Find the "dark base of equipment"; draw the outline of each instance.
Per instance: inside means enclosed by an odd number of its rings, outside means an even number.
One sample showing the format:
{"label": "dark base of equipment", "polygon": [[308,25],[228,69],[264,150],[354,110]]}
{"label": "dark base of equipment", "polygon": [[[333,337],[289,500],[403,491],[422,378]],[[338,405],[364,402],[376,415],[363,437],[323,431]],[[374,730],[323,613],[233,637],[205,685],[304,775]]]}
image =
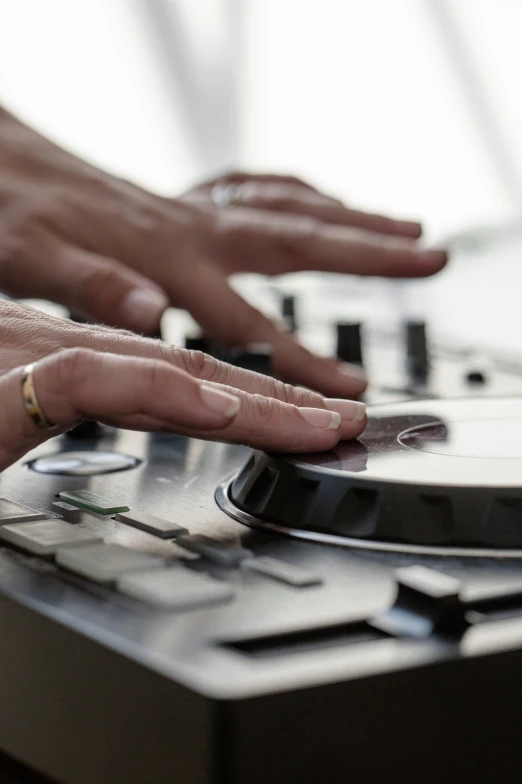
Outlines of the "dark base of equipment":
{"label": "dark base of equipment", "polygon": [[49,779],[43,777],[0,752],[0,784],[55,784]]}

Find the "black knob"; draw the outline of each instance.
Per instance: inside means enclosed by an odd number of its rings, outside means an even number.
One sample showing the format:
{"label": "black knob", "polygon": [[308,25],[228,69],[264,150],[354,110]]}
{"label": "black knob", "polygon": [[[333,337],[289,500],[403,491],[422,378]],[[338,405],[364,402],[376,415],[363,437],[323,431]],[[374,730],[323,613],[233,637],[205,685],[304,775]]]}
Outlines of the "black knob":
{"label": "black knob", "polygon": [[186,334],[184,343],[186,349],[196,351],[201,351],[210,355],[212,346],[210,340],[201,332],[195,331]]}
{"label": "black knob", "polygon": [[468,384],[477,386],[486,384],[487,378],[485,371],[477,368],[470,370],[466,373],[466,380]]}
{"label": "black knob", "polygon": [[419,321],[408,321],[406,324],[406,354],[407,370],[410,377],[415,381],[425,381],[429,374],[430,366],[430,362],[425,322]]}
{"label": "black knob", "polygon": [[343,322],[337,324],[336,328],[337,332],[336,355],[339,360],[362,366],[363,364],[362,340],[361,333],[361,324],[358,322]]}
{"label": "black knob", "polygon": [[230,351],[226,360],[235,366],[250,370],[266,375],[273,375],[273,368],[272,361],[273,349],[271,345],[265,344],[251,344],[245,347]]}
{"label": "black knob", "polygon": [[86,324],[90,324],[94,323],[93,320],[88,318],[77,312],[69,311],[68,315],[69,319],[77,323]]}
{"label": "black knob", "polygon": [[282,297],[281,308],[283,319],[290,331],[294,332],[298,329],[296,307],[296,297],[294,296],[286,295]]}

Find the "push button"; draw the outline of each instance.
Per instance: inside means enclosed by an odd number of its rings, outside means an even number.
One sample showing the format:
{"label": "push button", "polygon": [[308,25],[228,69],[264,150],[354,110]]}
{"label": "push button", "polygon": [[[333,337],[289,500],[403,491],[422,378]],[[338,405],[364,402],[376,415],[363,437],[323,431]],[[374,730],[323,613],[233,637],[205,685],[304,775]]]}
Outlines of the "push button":
{"label": "push button", "polygon": [[116,544],[96,544],[73,548],[65,547],[58,550],[56,554],[56,560],[58,564],[74,572],[97,582],[113,582],[127,572],[150,570],[163,567],[165,563],[164,559],[141,552],[132,550]]}
{"label": "push button", "polygon": [[102,538],[91,533],[84,529],[60,520],[51,519],[34,522],[26,522],[0,526],[0,537],[22,549],[38,555],[50,555],[55,553],[60,546],[74,547],[80,545],[100,543],[104,542]]}
{"label": "push button", "polygon": [[118,521],[164,539],[175,538],[189,533],[188,529],[145,512],[138,511],[134,512],[123,512],[116,515],[115,519]]}
{"label": "push button", "polygon": [[122,593],[162,609],[173,611],[185,611],[219,604],[231,600],[235,594],[233,586],[221,581],[215,580],[205,575],[191,571],[180,566],[175,568],[127,574],[118,580],[117,585],[118,590]]}
{"label": "push button", "polygon": [[98,514],[107,515],[129,511],[129,507],[123,504],[118,504],[102,496],[86,490],[77,490],[75,491],[62,491],[58,494],[59,498],[75,506]]}
{"label": "push button", "polygon": [[6,498],[0,498],[0,526],[5,523],[14,522],[18,522],[42,520],[46,518],[45,514],[25,506]]}
{"label": "push button", "polygon": [[249,571],[253,571],[282,583],[296,587],[305,587],[323,584],[324,581],[322,577],[292,564],[289,564],[268,556],[261,557],[245,560],[242,564],[242,568]]}
{"label": "push button", "polygon": [[227,568],[232,568],[237,566],[246,558],[251,558],[253,555],[252,551],[246,549],[233,547],[213,540],[211,538],[200,535],[184,536],[177,539],[176,544],[211,561],[217,565]]}

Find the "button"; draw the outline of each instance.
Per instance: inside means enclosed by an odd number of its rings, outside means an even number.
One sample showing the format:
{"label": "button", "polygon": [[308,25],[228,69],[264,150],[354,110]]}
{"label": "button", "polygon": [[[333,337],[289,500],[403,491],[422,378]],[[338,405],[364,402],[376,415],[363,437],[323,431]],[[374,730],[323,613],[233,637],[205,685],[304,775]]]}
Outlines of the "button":
{"label": "button", "polygon": [[46,519],[46,514],[37,511],[6,498],[0,498],[0,525],[10,522],[19,522],[41,520]]}
{"label": "button", "polygon": [[59,565],[63,566],[76,573],[98,582],[109,582],[117,579],[127,572],[149,570],[159,568],[165,565],[164,559],[126,548],[116,544],[98,544],[74,548],[65,547],[58,550],[56,554],[56,560]]}
{"label": "button", "polygon": [[117,514],[115,519],[118,521],[164,539],[175,538],[189,533],[188,529],[145,512],[139,511],[132,511],[134,512],[122,513]]}
{"label": "button", "polygon": [[396,570],[397,592],[394,604],[386,611],[372,620],[371,625],[389,634],[401,637],[427,637],[435,633],[459,636],[465,629],[467,622],[461,597],[462,584],[458,579],[421,565],[413,565]]}
{"label": "button", "polygon": [[104,497],[86,490],[77,490],[75,491],[62,491],[58,494],[59,498],[66,501],[79,508],[85,509],[99,514],[106,515],[129,511],[129,507],[125,505],[116,503]]}
{"label": "button", "polygon": [[322,584],[324,580],[321,576],[314,574],[292,564],[289,564],[268,556],[264,556],[258,558],[246,560],[242,563],[242,568],[249,571],[253,571],[283,583],[296,587],[305,587]]}
{"label": "button", "polygon": [[127,574],[117,581],[117,587],[120,592],[149,604],[165,609],[176,611],[190,610],[222,603],[231,600],[235,594],[233,586],[181,567],[177,568]]}
{"label": "button", "polygon": [[175,542],[180,546],[205,558],[222,567],[231,568],[238,566],[240,562],[246,558],[251,558],[253,555],[252,551],[241,548],[237,548],[217,542],[207,537],[199,535],[181,537]]}
{"label": "button", "polygon": [[252,343],[241,349],[230,351],[225,359],[228,363],[241,368],[265,375],[273,375],[273,348],[270,344],[256,343]]}
{"label": "button", "polygon": [[55,553],[58,548],[63,546],[72,547],[103,542],[102,538],[91,533],[84,529],[60,520],[51,519],[32,522],[17,523],[0,527],[0,537],[20,548],[39,555],[50,555]]}

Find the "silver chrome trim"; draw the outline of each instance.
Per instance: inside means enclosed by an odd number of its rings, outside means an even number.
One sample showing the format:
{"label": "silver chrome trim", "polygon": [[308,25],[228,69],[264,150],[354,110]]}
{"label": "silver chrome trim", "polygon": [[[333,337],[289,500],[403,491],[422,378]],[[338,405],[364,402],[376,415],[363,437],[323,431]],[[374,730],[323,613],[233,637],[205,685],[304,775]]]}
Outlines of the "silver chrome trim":
{"label": "silver chrome trim", "polygon": [[476,558],[494,558],[499,560],[510,559],[522,559],[522,549],[471,548],[426,546],[376,541],[345,537],[298,529],[290,528],[259,519],[235,506],[229,495],[229,491],[237,473],[218,484],[214,496],[215,500],[219,508],[231,518],[250,527],[316,543],[332,545],[369,551],[420,556],[432,556]]}

